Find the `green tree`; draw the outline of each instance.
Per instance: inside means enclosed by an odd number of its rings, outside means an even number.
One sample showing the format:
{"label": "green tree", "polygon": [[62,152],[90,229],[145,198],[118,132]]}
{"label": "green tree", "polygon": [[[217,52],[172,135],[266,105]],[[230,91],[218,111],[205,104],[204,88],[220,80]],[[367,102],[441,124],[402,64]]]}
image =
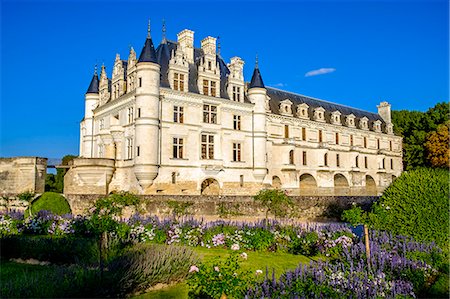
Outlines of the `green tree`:
{"label": "green tree", "polygon": [[[66,168],[57,168],[57,173],[55,177],[54,187],[54,191],[59,193],[63,193],[64,187],[64,175],[66,174],[67,170]],[[61,166],[67,166],[69,162],[75,158],[77,158],[77,156],[73,155],[67,155],[62,158]]]}
{"label": "green tree", "polygon": [[276,217],[287,217],[293,214],[294,203],[293,203],[292,199],[287,196],[283,191],[275,189],[265,189],[267,190],[262,190],[254,197],[254,201],[260,202],[262,206],[266,209],[265,216],[265,222],[267,226],[268,214],[270,213]]}
{"label": "green tree", "polygon": [[436,131],[431,132],[427,136],[427,140],[425,144],[426,149],[428,154],[427,157],[432,167],[443,167],[448,168],[450,167],[449,160],[450,151],[449,148],[449,144],[450,140],[449,135],[449,122],[446,124],[442,124],[437,127]]}

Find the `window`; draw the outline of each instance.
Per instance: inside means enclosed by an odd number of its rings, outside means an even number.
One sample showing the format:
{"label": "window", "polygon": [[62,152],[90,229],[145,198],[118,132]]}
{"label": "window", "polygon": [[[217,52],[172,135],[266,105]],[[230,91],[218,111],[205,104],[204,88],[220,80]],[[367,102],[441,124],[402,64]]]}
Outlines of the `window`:
{"label": "window", "polygon": [[183,123],[184,121],[184,107],[176,106],[174,106],[174,122],[179,123]]}
{"label": "window", "polygon": [[350,135],[350,146],[353,146],[353,135]]}
{"label": "window", "polygon": [[389,149],[391,152],[393,147],[392,144],[392,140],[390,140],[389,143]]}
{"label": "window", "polygon": [[307,165],[307,153],[308,152],[304,151],[302,153],[302,163],[303,165]]}
{"label": "window", "polygon": [[184,74],[174,73],[174,77],[173,86],[174,90],[183,91],[184,91]]}
{"label": "window", "polygon": [[215,81],[211,81],[204,79],[203,82],[203,94],[205,95],[216,96],[216,83]]}
{"label": "window", "polygon": [[136,156],[140,156],[140,146],[137,146],[136,149],[137,151]]}
{"label": "window", "polygon": [[140,118],[141,116],[141,108],[138,108],[137,111],[137,115],[138,113],[137,117]]}
{"label": "window", "polygon": [[103,158],[104,156],[104,145],[102,144],[101,143],[98,147],[98,156],[99,158]]}
{"label": "window", "polygon": [[355,167],[358,168],[359,166],[359,156],[356,156],[355,159]]}
{"label": "window", "polygon": [[364,145],[363,143],[365,149],[366,147],[367,149],[367,137],[364,137],[363,141]]}
{"label": "window", "polygon": [[368,159],[366,155],[364,158],[364,166],[367,170],[368,166]]}
{"label": "window", "polygon": [[289,164],[292,164],[290,165],[294,164],[294,150],[291,150],[289,153]]}
{"label": "window", "polygon": [[239,143],[233,143],[233,161],[237,162],[240,161],[241,161],[241,144]]}
{"label": "window", "polygon": [[127,152],[126,150],[127,156],[126,154],[127,159],[132,159],[133,157],[133,139],[131,138],[127,138],[126,147],[127,145]]}
{"label": "window", "polygon": [[240,187],[244,187],[244,175],[240,175]]}
{"label": "window", "polygon": [[319,142],[322,142],[323,141],[322,130],[319,130],[318,135],[319,133]]}
{"label": "window", "polygon": [[385,158],[383,158],[382,161],[382,167],[380,168],[385,169]]}
{"label": "window", "polygon": [[234,115],[233,118],[233,129],[236,130],[241,130],[241,116],[239,115]]}
{"label": "window", "polygon": [[172,172],[172,184],[176,184],[176,172]]}
{"label": "window", "polygon": [[340,167],[340,158],[339,154],[336,154],[336,166],[339,167]]}
{"label": "window", "polygon": [[393,159],[391,159],[390,162],[390,169],[393,170],[394,169],[393,164]]}
{"label": "window", "polygon": [[207,104],[203,105],[203,122],[206,123],[217,123],[217,106],[209,105],[210,104]]}
{"label": "window", "polygon": [[335,143],[338,144],[339,144],[339,133],[336,132],[335,135]]}
{"label": "window", "polygon": [[302,128],[302,140],[305,141],[306,139],[306,128]]}
{"label": "window", "polygon": [[377,149],[380,149],[380,141],[381,140],[377,139]]}
{"label": "window", "polygon": [[285,138],[289,138],[289,127],[290,126],[286,125],[284,127],[284,136]]}
{"label": "window", "polygon": [[142,87],[142,79],[143,78],[139,77],[139,87]]}
{"label": "window", "polygon": [[173,140],[173,158],[182,159],[183,157],[183,145],[184,143],[182,138],[178,138],[174,137]]}
{"label": "window", "polygon": [[100,130],[103,130],[104,128],[104,119],[102,119],[104,118],[100,119],[100,125],[99,123]]}
{"label": "window", "polygon": [[208,61],[208,70],[211,70],[212,69],[212,65],[211,61]]}
{"label": "window", "polygon": [[328,155],[326,152],[324,155],[324,166],[328,166]]}
{"label": "window", "polygon": [[201,137],[201,158],[204,159],[214,159],[214,135],[208,134],[202,134]]}
{"label": "window", "polygon": [[233,101],[240,101],[241,95],[241,88],[237,86],[233,86],[232,89],[232,97]]}
{"label": "window", "polygon": [[127,110],[127,123],[129,124],[133,122],[134,120],[133,112],[133,108],[131,107],[130,106]]}

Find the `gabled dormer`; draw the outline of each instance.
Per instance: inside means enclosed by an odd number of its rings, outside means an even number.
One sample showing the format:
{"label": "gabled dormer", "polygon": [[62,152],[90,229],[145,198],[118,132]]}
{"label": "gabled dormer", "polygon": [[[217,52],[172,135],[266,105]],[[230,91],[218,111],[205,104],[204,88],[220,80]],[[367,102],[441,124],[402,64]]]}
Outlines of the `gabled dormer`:
{"label": "gabled dormer", "polygon": [[352,113],[346,116],[346,125],[349,127],[353,127],[353,129],[356,125],[356,121],[355,123],[356,116]]}
{"label": "gabled dormer", "polygon": [[102,105],[108,102],[109,101],[111,96],[109,88],[109,80],[107,77],[106,70],[104,65],[102,65],[101,70],[99,88],[99,95],[100,105]]}
{"label": "gabled dormer", "polygon": [[318,107],[314,109],[314,120],[320,122],[325,122],[325,109],[322,107]]}
{"label": "gabled dormer", "polygon": [[361,118],[359,124],[359,128],[363,130],[367,130],[369,129],[368,122],[368,118],[364,116],[364,117]]}
{"label": "gabled dormer", "polygon": [[120,59],[120,55],[116,53],[116,57],[113,70],[112,81],[112,100],[116,99],[122,95],[126,92],[126,83],[124,78],[126,77],[124,64],[122,60]]}
{"label": "gabled dormer", "polygon": [[172,51],[171,55],[171,59],[169,61],[169,67],[168,76],[170,87],[175,90],[182,91],[188,91],[189,64],[183,51],[181,47],[177,47],[177,49]]}
{"label": "gabled dormer", "polygon": [[293,102],[288,99],[286,99],[280,102],[279,110],[281,115],[292,116],[292,106]]}
{"label": "gabled dormer", "polygon": [[297,106],[297,117],[305,119],[309,119],[308,111],[309,105],[306,104],[306,103],[302,103]]}
{"label": "gabled dormer", "polygon": [[330,120],[332,124],[337,125],[342,125],[341,118],[341,112],[337,110],[331,113],[331,120]]}
{"label": "gabled dormer", "polygon": [[240,102],[244,102],[244,82],[243,71],[244,61],[239,57],[231,57],[231,63],[227,64],[228,70],[229,68],[230,73],[228,77],[228,83],[227,90],[230,100]]}
{"label": "gabled dormer", "polygon": [[374,120],[373,126],[373,130],[376,132],[381,132],[381,126],[382,122],[380,120],[376,120],[375,122]]}
{"label": "gabled dormer", "polygon": [[203,51],[204,56],[200,58],[198,66],[198,88],[201,94],[207,95],[215,97],[220,97],[220,69],[219,64],[216,58],[216,38],[215,38],[209,36],[201,41],[201,48]]}
{"label": "gabled dormer", "polygon": [[130,92],[136,89],[136,65],[137,61],[136,54],[135,50],[131,46],[128,59],[127,72],[127,92]]}
{"label": "gabled dormer", "polygon": [[386,133],[389,134],[394,134],[393,129],[393,125],[392,123],[388,123],[387,125],[386,123]]}

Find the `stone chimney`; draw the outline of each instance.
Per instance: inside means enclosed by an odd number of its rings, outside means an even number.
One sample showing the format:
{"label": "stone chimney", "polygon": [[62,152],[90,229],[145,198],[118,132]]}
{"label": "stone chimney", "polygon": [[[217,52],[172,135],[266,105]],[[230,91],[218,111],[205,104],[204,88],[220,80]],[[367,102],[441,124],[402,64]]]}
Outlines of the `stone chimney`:
{"label": "stone chimney", "polygon": [[378,113],[384,121],[388,124],[392,123],[391,122],[391,105],[387,102],[383,101],[377,106],[378,110]]}
{"label": "stone chimney", "polygon": [[215,55],[216,53],[216,38],[209,36],[207,37],[201,41],[201,47],[204,52],[205,55]]}
{"label": "stone chimney", "polygon": [[180,46],[182,50],[185,55],[186,59],[189,63],[194,63],[194,32],[190,30],[186,29],[177,34],[179,48]]}

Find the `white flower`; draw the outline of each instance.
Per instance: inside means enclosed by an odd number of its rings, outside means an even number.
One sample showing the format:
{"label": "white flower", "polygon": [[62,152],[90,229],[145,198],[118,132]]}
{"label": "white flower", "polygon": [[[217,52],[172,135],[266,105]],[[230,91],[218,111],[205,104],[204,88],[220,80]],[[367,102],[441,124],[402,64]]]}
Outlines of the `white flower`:
{"label": "white flower", "polygon": [[214,269],[216,272],[219,272],[220,270],[218,266],[215,266]]}
{"label": "white flower", "polygon": [[193,264],[190,268],[189,273],[195,272],[199,272],[199,268],[194,265]]}
{"label": "white flower", "polygon": [[248,255],[244,252],[240,254],[240,257],[245,260],[247,259]]}
{"label": "white flower", "polygon": [[263,273],[263,271],[259,269],[255,271],[257,272],[254,274],[259,275]]}
{"label": "white flower", "polygon": [[230,247],[232,248],[230,249],[235,251],[240,249],[239,245],[238,244],[234,244]]}

